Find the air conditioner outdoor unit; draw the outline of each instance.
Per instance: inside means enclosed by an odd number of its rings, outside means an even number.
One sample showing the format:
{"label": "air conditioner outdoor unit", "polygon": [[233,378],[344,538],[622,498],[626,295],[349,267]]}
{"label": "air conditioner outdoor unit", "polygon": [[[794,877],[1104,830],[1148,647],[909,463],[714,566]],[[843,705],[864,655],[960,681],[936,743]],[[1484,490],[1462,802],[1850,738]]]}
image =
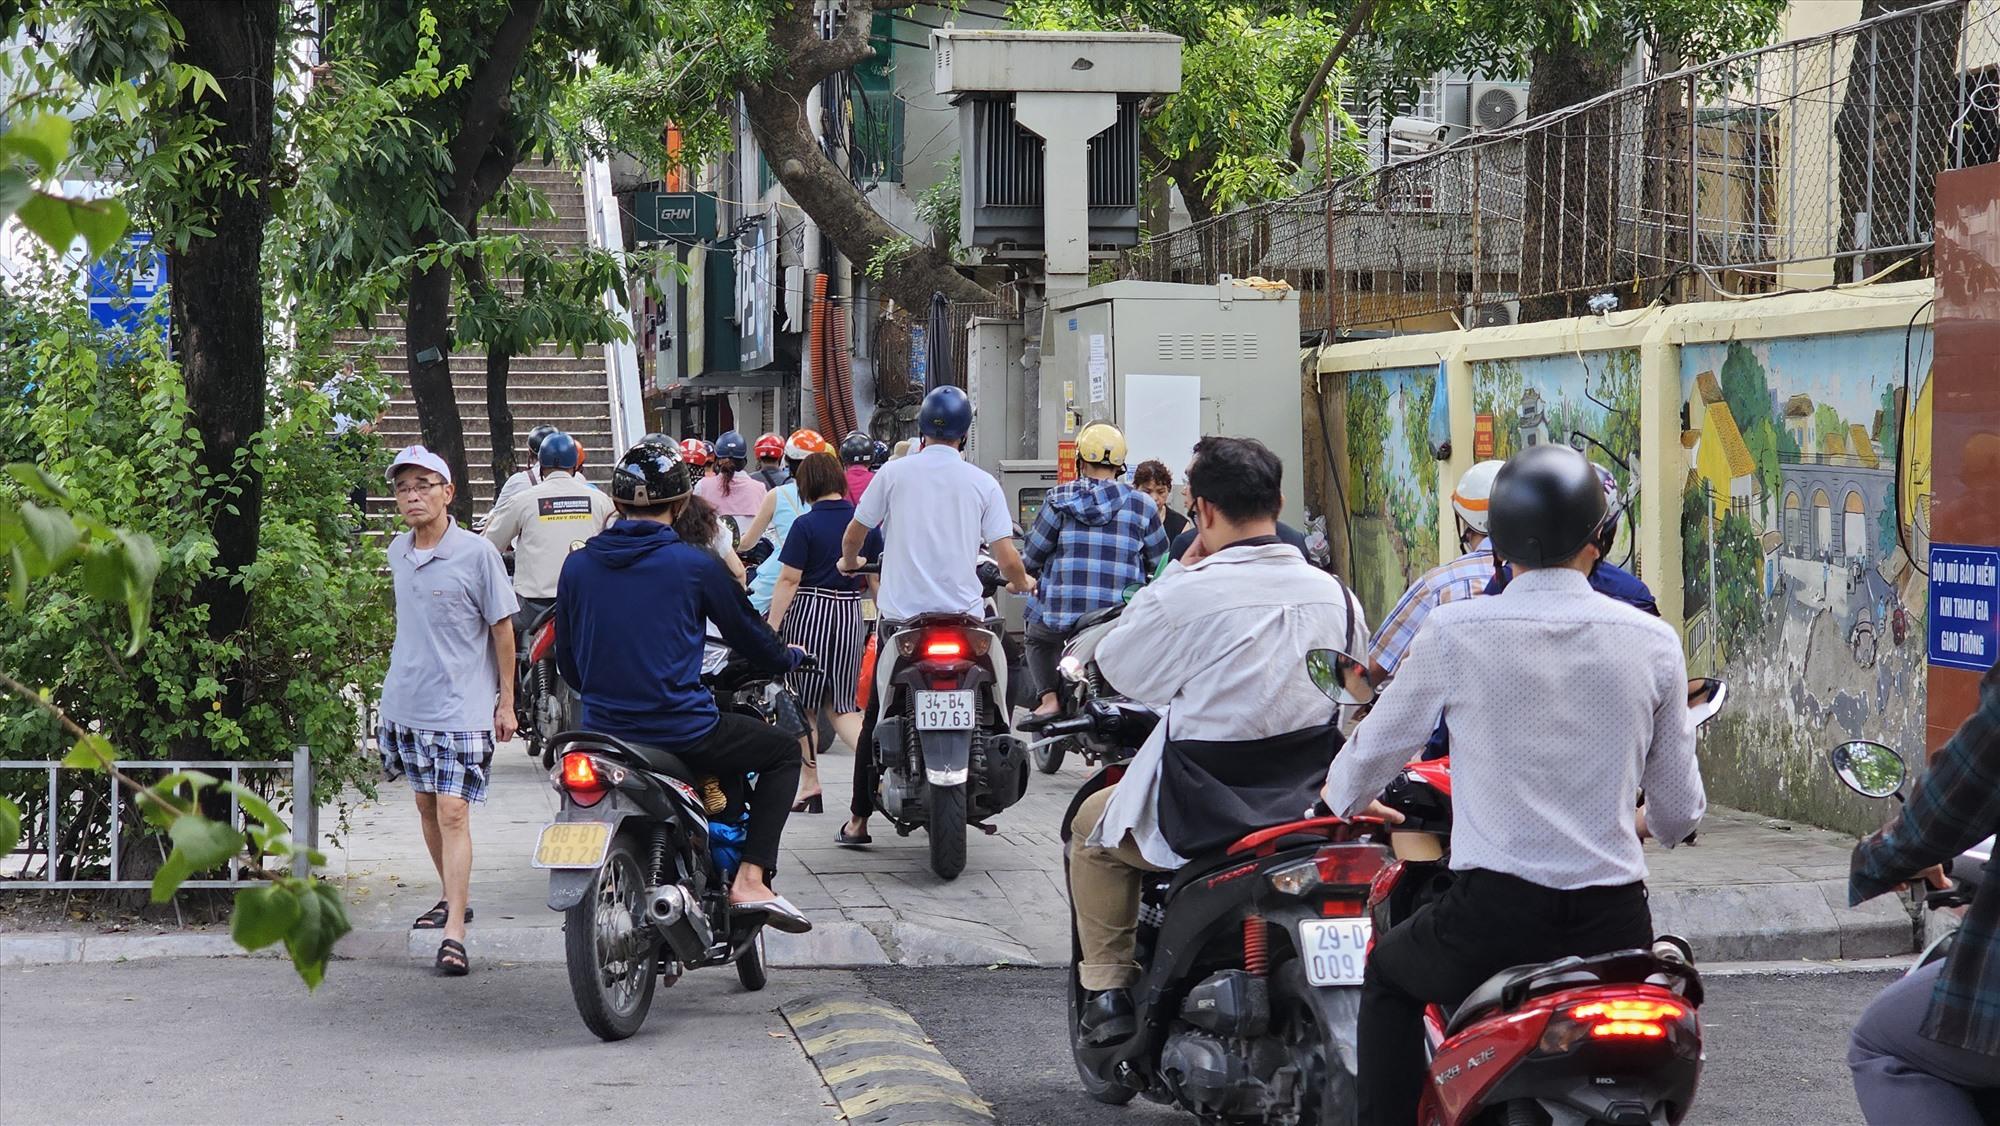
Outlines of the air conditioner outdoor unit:
{"label": "air conditioner outdoor unit", "polygon": [[1468,126],[1476,132],[1503,128],[1525,119],[1527,110],[1527,90],[1520,85],[1484,82],[1473,82],[1468,103]]}
{"label": "air conditioner outdoor unit", "polygon": [[1520,301],[1516,299],[1496,296],[1476,306],[1468,304],[1464,309],[1461,320],[1465,328],[1480,328],[1513,325],[1520,322]]}

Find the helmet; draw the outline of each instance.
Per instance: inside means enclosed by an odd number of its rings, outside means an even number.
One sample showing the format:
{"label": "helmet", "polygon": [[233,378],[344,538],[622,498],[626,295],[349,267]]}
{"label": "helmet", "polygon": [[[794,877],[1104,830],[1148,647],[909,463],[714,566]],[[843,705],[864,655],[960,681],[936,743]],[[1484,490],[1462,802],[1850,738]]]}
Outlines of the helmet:
{"label": "helmet", "polygon": [[1466,526],[1484,535],[1488,531],[1489,502],[1495,477],[1506,462],[1498,460],[1487,460],[1475,464],[1462,476],[1452,492],[1452,508]]}
{"label": "helmet", "polygon": [[712,460],[712,454],[706,442],[698,438],[687,438],[678,445],[682,460],[690,466],[699,469],[708,465]]}
{"label": "helmet", "polygon": [[1123,466],[1127,453],[1127,443],[1121,431],[1112,424],[1104,422],[1094,422],[1085,426],[1079,433],[1076,440],[1076,456],[1080,462],[1100,466],[1119,468]]}
{"label": "helmet", "polygon": [[557,427],[546,424],[535,426],[529,433],[527,440],[530,457],[537,457],[542,443],[549,435],[559,432]]}
{"label": "helmet", "polygon": [[783,452],[786,459],[799,460],[813,453],[822,452],[828,450],[828,443],[818,432],[810,429],[800,429],[793,432],[785,444]]}
{"label": "helmet", "polygon": [[1496,474],[1489,503],[1489,531],[1495,552],[1507,561],[1531,567],[1553,566],[1567,561],[1590,542],[1606,519],[1606,496],[1595,468],[1584,455],[1564,445],[1537,445],[1514,456]]}
{"label": "helmet", "polygon": [[1620,491],[1615,478],[1608,468],[1594,462],[1592,464],[1598,475],[1606,498],[1606,514],[1595,533],[1593,539],[1602,555],[1608,556],[1616,539],[1618,524],[1627,506],[1621,503]]}
{"label": "helmet", "polygon": [[641,437],[639,445],[656,445],[666,447],[677,447],[678,443],[670,436],[660,432],[651,432]]}
{"label": "helmet", "polygon": [[634,508],[654,508],[688,496],[692,487],[692,480],[678,450],[669,445],[642,443],[629,451],[621,458],[612,475],[611,493],[617,503]]}
{"label": "helmet", "polygon": [[739,432],[732,430],[721,435],[714,445],[714,455],[719,458],[729,458],[741,462],[747,460],[748,448],[746,441]]}
{"label": "helmet", "polygon": [[924,398],[919,409],[918,430],[923,437],[956,442],[965,438],[973,425],[973,409],[969,399],[962,389],[948,384],[932,389]]}
{"label": "helmet", "polygon": [[543,470],[554,469],[573,472],[581,464],[581,450],[572,437],[560,431],[554,431],[541,439],[537,447],[537,462]]}
{"label": "helmet", "polygon": [[767,432],[759,437],[756,441],[753,448],[756,457],[760,459],[777,459],[783,457],[785,453],[785,445],[784,440],[774,433]]}
{"label": "helmet", "polygon": [[839,456],[843,465],[857,465],[867,463],[873,457],[875,443],[864,433],[857,430],[849,433],[839,444]]}
{"label": "helmet", "polygon": [[872,444],[870,463],[872,467],[878,469],[888,461],[892,452],[889,443],[876,439]]}

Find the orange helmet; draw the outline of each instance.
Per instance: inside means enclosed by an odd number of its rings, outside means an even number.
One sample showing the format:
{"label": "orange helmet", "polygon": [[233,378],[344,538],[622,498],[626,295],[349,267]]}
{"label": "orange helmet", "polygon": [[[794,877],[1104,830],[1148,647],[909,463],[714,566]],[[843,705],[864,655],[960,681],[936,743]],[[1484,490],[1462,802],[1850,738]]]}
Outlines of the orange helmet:
{"label": "orange helmet", "polygon": [[706,442],[698,438],[686,438],[679,445],[682,460],[692,467],[704,467],[712,461],[713,456]]}
{"label": "orange helmet", "polygon": [[802,459],[813,453],[824,452],[829,449],[828,443],[822,435],[812,429],[800,429],[793,432],[785,445],[785,457],[795,460]]}

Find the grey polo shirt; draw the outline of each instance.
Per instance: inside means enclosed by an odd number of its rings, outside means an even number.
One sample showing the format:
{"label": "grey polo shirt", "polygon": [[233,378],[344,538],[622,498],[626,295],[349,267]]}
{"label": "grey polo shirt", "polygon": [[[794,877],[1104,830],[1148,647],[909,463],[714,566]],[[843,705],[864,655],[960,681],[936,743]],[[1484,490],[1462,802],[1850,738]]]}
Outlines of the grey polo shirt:
{"label": "grey polo shirt", "polygon": [[500,676],[492,646],[490,627],[511,617],[519,607],[499,552],[481,536],[452,524],[425,563],[413,555],[412,533],[406,531],[394,538],[388,550],[395,596],[396,636],[380,705],[381,719],[409,728],[441,732],[492,731]]}

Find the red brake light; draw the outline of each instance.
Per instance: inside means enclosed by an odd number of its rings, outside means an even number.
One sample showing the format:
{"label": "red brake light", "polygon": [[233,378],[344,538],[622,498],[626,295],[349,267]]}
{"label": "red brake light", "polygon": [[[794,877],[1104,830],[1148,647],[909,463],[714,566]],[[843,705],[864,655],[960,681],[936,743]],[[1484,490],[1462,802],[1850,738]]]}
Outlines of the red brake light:
{"label": "red brake light", "polygon": [[1597,1039],[1661,1039],[1667,1034],[1663,1021],[1678,1019],[1685,1014],[1685,1008],[1674,1003],[1641,999],[1615,999],[1576,1006],[1569,1010],[1570,1018],[1590,1024],[1590,1035]]}
{"label": "red brake light", "polygon": [[1319,849],[1314,858],[1322,884],[1372,886],[1373,881],[1389,861],[1388,855],[1380,846],[1359,842],[1327,846]]}
{"label": "red brake light", "polygon": [[962,640],[956,637],[939,635],[927,638],[922,652],[926,658],[937,659],[957,659],[965,654],[965,646]]}
{"label": "red brake light", "polygon": [[564,756],[561,767],[561,779],[563,787],[578,804],[588,806],[601,799],[608,788],[597,772],[595,763],[588,754],[573,752]]}

